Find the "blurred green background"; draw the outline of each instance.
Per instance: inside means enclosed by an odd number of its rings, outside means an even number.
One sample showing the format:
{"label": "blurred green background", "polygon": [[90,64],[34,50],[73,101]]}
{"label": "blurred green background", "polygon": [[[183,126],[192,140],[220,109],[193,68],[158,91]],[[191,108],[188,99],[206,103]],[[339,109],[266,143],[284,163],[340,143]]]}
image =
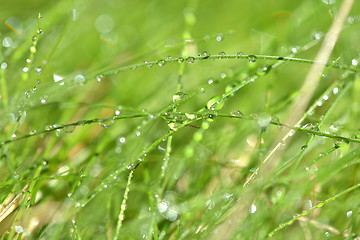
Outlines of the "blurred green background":
{"label": "blurred green background", "polygon": [[[1,1],[0,16],[0,78],[1,82],[0,117],[0,136],[3,141],[37,131],[34,136],[1,146],[0,179],[0,197],[3,209],[8,205],[6,199],[26,194],[21,191],[29,182],[32,202],[22,201],[17,209],[0,222],[0,231],[18,232],[13,226],[23,226],[23,237],[38,239],[110,239],[114,237],[128,176],[127,166],[144,149],[169,131],[168,122],[160,118],[132,118],[113,121],[105,128],[97,124],[79,124],[72,130],[51,131],[54,127],[83,120],[100,119],[120,114],[151,113],[155,115],[172,103],[180,77],[183,84],[181,91],[187,95],[210,80],[222,80],[181,104],[176,111],[195,112],[204,107],[210,98],[223,93],[228,85],[255,74],[258,66],[276,62],[262,59],[252,63],[242,59],[230,60],[222,59],[196,61],[192,64],[167,63],[163,66],[144,67],[118,73],[116,69],[134,64],[178,57],[195,56],[204,51],[215,54],[220,52],[285,56],[299,52],[298,57],[313,60],[321,44],[301,53],[302,47],[327,32],[339,9],[341,1],[314,0],[292,1],[285,0],[169,1],[110,0],[98,1]],[[241,187],[247,176],[257,167],[262,154],[268,151],[280,129],[272,125],[263,134],[256,121],[251,121],[218,117],[203,134],[201,142],[194,139],[202,120],[175,132],[172,142],[169,164],[164,178],[160,177],[166,156],[166,140],[155,146],[135,172],[132,181],[123,225],[119,235],[120,239],[209,239],[220,223],[229,216],[238,196],[244,192]],[[333,150],[333,140],[323,137],[315,137],[296,171],[279,173],[278,180],[261,189],[249,188],[257,197],[257,214],[248,215],[241,226],[232,226],[239,239],[260,239],[280,224],[305,209],[357,183],[359,176],[357,160],[352,158],[353,169],[344,170],[342,165],[327,170],[334,181],[314,181],[316,173],[306,174],[305,167],[321,153],[335,150],[315,168],[336,161],[357,146],[355,142],[340,149]],[[237,109],[247,116],[264,112],[283,121],[289,113],[289,107],[312,64],[289,62],[241,89],[227,101],[219,113],[228,113]],[[332,206],[312,213],[310,218],[320,224],[297,223],[280,231],[278,239],[316,239],[344,237],[359,232],[358,219],[358,192],[342,202],[331,202]],[[320,122],[325,112],[334,107],[322,130],[352,138],[359,127],[359,80],[353,75],[346,93],[338,98],[333,94],[328,102],[319,107],[307,122]],[[359,0],[354,5],[330,59],[339,59],[337,64],[355,67],[360,56]],[[313,101],[320,96],[333,82],[346,87],[346,71],[331,69],[321,80]],[[308,136],[298,133],[284,153],[283,163],[299,156]],[[109,70],[114,73],[97,80],[95,76]],[[329,171],[345,171],[345,176],[332,176]],[[116,179],[107,185],[108,178],[118,170]],[[346,215],[349,211],[353,212],[352,219]],[[332,226],[342,233],[329,230]],[[165,205],[169,208],[164,211],[160,209]]]}

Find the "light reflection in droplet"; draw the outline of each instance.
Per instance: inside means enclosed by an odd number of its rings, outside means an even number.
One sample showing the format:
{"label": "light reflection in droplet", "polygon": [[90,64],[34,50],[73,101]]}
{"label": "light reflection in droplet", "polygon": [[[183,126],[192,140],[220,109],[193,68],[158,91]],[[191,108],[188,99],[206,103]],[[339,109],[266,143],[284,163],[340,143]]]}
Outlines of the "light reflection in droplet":
{"label": "light reflection in droplet", "polygon": [[7,67],[7,63],[5,62],[3,62],[0,67],[2,68],[0,69],[6,69]]}
{"label": "light reflection in droplet", "polygon": [[257,210],[257,208],[255,204],[252,204],[250,208],[250,213],[252,213],[252,214],[256,212]]}
{"label": "light reflection in droplet", "polygon": [[175,221],[177,219],[178,213],[175,209],[170,209],[166,212],[166,216],[167,220],[171,221]]}
{"label": "light reflection in droplet", "polygon": [[64,79],[65,78],[59,75],[54,73],[53,76],[53,78],[54,82],[58,82]]}
{"label": "light reflection in droplet", "polygon": [[13,40],[9,37],[5,37],[3,40],[2,45],[7,48],[11,47],[13,44]]}
{"label": "light reflection in droplet", "polygon": [[165,202],[160,202],[157,207],[159,212],[162,213],[166,212],[168,208],[168,204]]}

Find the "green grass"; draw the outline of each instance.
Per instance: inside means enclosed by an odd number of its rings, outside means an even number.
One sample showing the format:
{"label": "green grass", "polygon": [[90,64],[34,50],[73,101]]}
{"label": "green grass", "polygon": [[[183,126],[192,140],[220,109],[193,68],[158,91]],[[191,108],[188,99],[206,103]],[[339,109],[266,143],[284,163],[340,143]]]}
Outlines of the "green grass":
{"label": "green grass", "polygon": [[[325,1],[197,1],[36,1],[19,1],[3,3],[0,9],[0,226],[1,239],[265,239],[356,239],[360,237],[359,215],[360,139],[360,83],[358,62],[360,58],[359,2],[355,2],[317,85],[312,90],[305,110],[292,104],[305,101],[302,85],[314,63],[334,19],[338,17],[341,1],[329,5]],[[300,115],[298,123],[288,122],[288,116]]]}

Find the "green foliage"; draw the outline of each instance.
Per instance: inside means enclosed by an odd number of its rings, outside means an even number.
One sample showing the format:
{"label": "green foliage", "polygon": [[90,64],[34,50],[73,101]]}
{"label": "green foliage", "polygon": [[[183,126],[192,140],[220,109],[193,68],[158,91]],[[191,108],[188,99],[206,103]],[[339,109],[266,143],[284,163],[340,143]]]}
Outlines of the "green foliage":
{"label": "green foliage", "polygon": [[[276,239],[360,238],[359,216],[360,94],[359,63],[360,59],[359,2],[355,2],[310,103],[297,125],[288,125],[285,119],[295,111],[290,107],[301,95],[301,85],[313,63],[324,37],[340,8],[340,1],[263,1],[115,1],[39,1],[35,4],[21,0],[3,3],[0,12],[0,65],[0,233],[3,239],[204,239],[261,239],[272,236]],[[288,131],[292,141],[283,141],[278,136]],[[268,160],[274,154],[277,160]]]}

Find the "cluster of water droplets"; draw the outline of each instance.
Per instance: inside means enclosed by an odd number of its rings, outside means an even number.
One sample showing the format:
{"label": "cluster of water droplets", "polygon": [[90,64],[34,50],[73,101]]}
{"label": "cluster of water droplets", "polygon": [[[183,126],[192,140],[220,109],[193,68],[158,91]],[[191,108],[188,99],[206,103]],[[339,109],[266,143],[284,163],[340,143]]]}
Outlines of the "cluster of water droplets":
{"label": "cluster of water droplets", "polygon": [[116,143],[115,152],[119,154],[122,152],[122,149],[127,140],[126,137],[122,136],[121,136],[116,139]]}
{"label": "cluster of water droplets", "polygon": [[155,194],[155,200],[157,203],[157,209],[160,214],[169,221],[173,222],[174,221],[178,218],[179,213],[179,209],[177,205],[173,202],[175,202],[175,196],[172,194],[168,192],[167,191],[164,195],[164,199],[163,197],[162,200],[158,194]]}

